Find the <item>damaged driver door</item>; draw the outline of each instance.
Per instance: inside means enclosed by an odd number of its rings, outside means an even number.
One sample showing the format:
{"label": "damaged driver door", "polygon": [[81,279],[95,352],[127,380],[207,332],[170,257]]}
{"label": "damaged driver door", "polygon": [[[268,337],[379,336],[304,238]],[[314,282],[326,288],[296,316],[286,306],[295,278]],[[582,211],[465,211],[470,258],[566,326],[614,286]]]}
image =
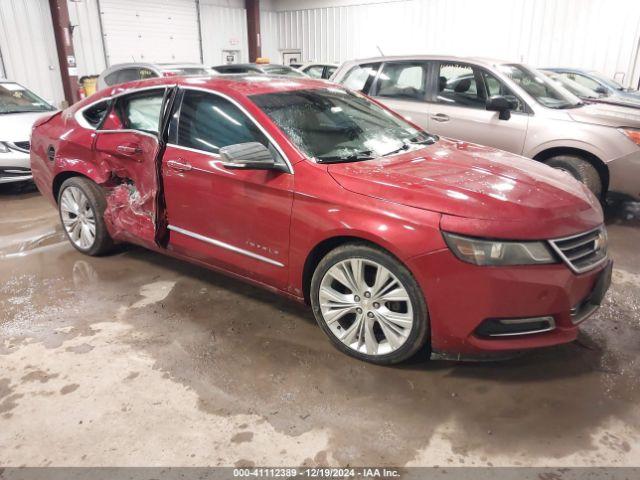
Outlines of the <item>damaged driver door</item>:
{"label": "damaged driver door", "polygon": [[156,196],[159,188],[156,164],[160,149],[159,133],[162,114],[167,95],[168,89],[162,88],[140,91],[118,97],[113,101],[111,109],[100,130],[98,130],[94,149],[97,163],[110,169],[112,173],[112,178],[106,198],[106,205],[104,219],[111,234],[115,239],[139,244],[151,248],[155,248],[156,210]]}

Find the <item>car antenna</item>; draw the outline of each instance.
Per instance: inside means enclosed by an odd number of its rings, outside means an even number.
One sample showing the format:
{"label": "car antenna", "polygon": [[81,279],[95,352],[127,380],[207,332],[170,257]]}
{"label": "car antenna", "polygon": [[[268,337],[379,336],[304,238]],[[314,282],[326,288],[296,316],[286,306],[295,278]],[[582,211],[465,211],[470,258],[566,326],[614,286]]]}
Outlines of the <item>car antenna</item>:
{"label": "car antenna", "polygon": [[377,44],[376,47],[379,52],[381,56],[385,56],[383,52],[379,46]]}

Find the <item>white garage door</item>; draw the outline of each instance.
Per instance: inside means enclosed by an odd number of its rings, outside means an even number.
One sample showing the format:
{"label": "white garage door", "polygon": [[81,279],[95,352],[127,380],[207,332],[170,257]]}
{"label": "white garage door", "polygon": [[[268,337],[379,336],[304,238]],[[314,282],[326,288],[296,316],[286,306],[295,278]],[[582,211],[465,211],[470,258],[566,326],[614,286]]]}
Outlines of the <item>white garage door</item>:
{"label": "white garage door", "polygon": [[14,0],[10,1],[0,0],[0,47],[5,76],[26,86],[42,97],[57,104],[64,99],[49,4],[48,0]]}
{"label": "white garage door", "polygon": [[100,0],[100,8],[108,65],[135,61],[156,62],[201,62],[197,6],[195,0]]}

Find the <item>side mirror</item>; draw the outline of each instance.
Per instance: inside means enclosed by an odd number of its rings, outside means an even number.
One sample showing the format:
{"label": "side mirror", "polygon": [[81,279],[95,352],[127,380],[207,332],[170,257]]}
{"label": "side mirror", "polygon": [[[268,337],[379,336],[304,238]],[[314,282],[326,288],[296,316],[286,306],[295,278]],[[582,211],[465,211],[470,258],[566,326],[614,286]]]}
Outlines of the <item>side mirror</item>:
{"label": "side mirror", "polygon": [[495,111],[499,112],[499,120],[509,120],[511,116],[510,111],[516,108],[517,106],[514,101],[502,95],[496,95],[489,98],[486,103],[486,109],[490,111]]}
{"label": "side mirror", "polygon": [[259,170],[268,170],[283,171],[286,169],[284,165],[277,163],[272,153],[263,145],[257,142],[249,142],[245,143],[235,144],[220,148],[219,153],[224,167],[228,169]]}
{"label": "side mirror", "polygon": [[606,95],[608,92],[606,88],[600,85],[601,86],[598,86],[593,90],[597,93],[601,95]]}

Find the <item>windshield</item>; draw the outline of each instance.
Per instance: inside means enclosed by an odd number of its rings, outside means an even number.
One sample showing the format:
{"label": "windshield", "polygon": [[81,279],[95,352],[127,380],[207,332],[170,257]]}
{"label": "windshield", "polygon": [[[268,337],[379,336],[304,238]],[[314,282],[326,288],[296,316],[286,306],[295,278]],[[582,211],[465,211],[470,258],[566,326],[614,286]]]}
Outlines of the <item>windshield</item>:
{"label": "windshield", "polygon": [[407,123],[390,112],[358,94],[335,87],[324,89],[302,90],[256,95],[250,97],[306,155],[324,163],[334,162],[364,160],[416,148],[422,148],[420,144],[432,144],[435,138]]}
{"label": "windshield", "polygon": [[620,91],[624,90],[624,87],[616,81],[601,74],[596,72],[590,72],[589,75],[615,90],[620,90]]}
{"label": "windshield", "polygon": [[506,75],[532,97],[537,102],[546,107],[555,109],[574,108],[582,105],[581,100],[561,86],[551,80],[544,74],[527,68],[521,65],[501,65],[497,67],[502,73]]}
{"label": "windshield", "polygon": [[51,111],[56,109],[42,99],[19,84],[10,82],[0,83],[0,114]]}
{"label": "windshield", "polygon": [[600,97],[598,93],[580,84],[575,81],[561,75],[554,73],[548,72],[544,72],[548,77],[557,82],[563,87],[573,94],[581,98],[596,99]]}
{"label": "windshield", "polygon": [[271,75],[278,75],[296,77],[305,77],[305,75],[298,71],[288,67],[284,66],[268,66],[263,68],[264,73]]}

